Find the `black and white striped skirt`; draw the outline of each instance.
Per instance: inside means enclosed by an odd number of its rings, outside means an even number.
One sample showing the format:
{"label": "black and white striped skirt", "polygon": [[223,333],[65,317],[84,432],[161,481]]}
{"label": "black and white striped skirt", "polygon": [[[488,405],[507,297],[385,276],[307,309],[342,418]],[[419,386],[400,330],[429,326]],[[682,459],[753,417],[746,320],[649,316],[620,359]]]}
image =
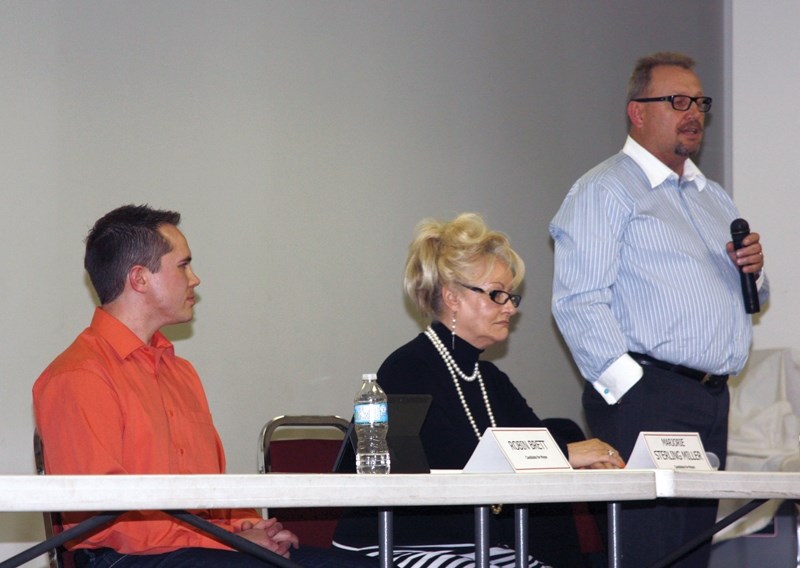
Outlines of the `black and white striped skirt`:
{"label": "black and white striped skirt", "polygon": [[[395,546],[393,552],[394,567],[399,568],[475,568],[475,553],[473,544],[464,544],[462,545],[439,545],[410,547],[406,546]],[[515,550],[501,547],[491,547],[489,554],[491,568],[515,568]],[[337,546],[376,558],[379,554],[378,546],[359,548],[344,547],[337,543]],[[549,568],[548,566],[536,560],[529,556],[527,568]]]}

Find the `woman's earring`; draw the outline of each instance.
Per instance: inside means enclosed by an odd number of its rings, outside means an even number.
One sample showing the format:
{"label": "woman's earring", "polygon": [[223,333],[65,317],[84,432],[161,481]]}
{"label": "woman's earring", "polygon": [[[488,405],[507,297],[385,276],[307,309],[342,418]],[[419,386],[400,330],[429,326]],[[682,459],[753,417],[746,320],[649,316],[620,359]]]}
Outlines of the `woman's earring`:
{"label": "woman's earring", "polygon": [[455,348],[456,326],[456,313],[454,312],[451,318],[451,350],[455,351],[454,350]]}

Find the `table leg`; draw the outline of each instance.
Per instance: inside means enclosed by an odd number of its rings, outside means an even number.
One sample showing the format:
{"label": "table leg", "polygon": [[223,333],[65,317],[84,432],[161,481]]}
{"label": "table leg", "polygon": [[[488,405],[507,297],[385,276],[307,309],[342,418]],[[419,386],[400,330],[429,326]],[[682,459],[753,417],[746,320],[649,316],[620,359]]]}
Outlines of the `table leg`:
{"label": "table leg", "polygon": [[609,568],[621,568],[620,531],[621,503],[617,502],[610,502],[607,507],[608,509],[608,562]]}
{"label": "table leg", "polygon": [[39,556],[46,553],[52,549],[63,545],[70,540],[92,534],[124,513],[126,511],[109,512],[99,513],[64,531],[51,537],[0,563],[0,568],[15,568],[35,559]]}
{"label": "table leg", "polygon": [[475,536],[476,540],[475,557],[475,568],[489,568],[490,564],[490,506],[475,506]]}
{"label": "table leg", "polygon": [[650,568],[667,568],[687,553],[692,551],[702,544],[712,539],[714,534],[732,524],[755,509],[767,502],[767,499],[754,499],[746,504],[742,507],[716,523],[711,527],[702,532],[689,541],[673,551],[670,555],[652,565]]}
{"label": "table leg", "polygon": [[379,522],[379,564],[380,568],[392,568],[393,564],[393,516],[392,509],[381,509],[378,514]]}
{"label": "table leg", "polygon": [[515,549],[516,568],[527,568],[528,564],[529,542],[529,528],[528,524],[529,518],[527,505],[517,505],[515,508],[515,530],[516,542]]}

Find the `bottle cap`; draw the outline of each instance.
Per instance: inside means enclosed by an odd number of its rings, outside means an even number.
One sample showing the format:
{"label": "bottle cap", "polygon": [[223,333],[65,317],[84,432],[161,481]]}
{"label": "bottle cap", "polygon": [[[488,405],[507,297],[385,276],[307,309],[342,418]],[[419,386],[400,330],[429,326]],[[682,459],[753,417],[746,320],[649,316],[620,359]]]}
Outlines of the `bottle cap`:
{"label": "bottle cap", "polygon": [[362,375],[362,380],[367,381],[376,381],[377,379],[377,375],[373,373],[369,374],[366,373]]}

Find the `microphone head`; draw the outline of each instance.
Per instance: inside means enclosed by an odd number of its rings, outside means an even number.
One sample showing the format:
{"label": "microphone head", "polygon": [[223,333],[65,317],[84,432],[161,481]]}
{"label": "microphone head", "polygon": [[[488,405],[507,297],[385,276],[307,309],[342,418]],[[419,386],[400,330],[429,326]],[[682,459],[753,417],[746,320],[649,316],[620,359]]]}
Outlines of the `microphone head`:
{"label": "microphone head", "polygon": [[737,218],[732,222],[730,226],[731,234],[737,234],[746,235],[750,233],[749,225],[747,221],[741,218]]}

